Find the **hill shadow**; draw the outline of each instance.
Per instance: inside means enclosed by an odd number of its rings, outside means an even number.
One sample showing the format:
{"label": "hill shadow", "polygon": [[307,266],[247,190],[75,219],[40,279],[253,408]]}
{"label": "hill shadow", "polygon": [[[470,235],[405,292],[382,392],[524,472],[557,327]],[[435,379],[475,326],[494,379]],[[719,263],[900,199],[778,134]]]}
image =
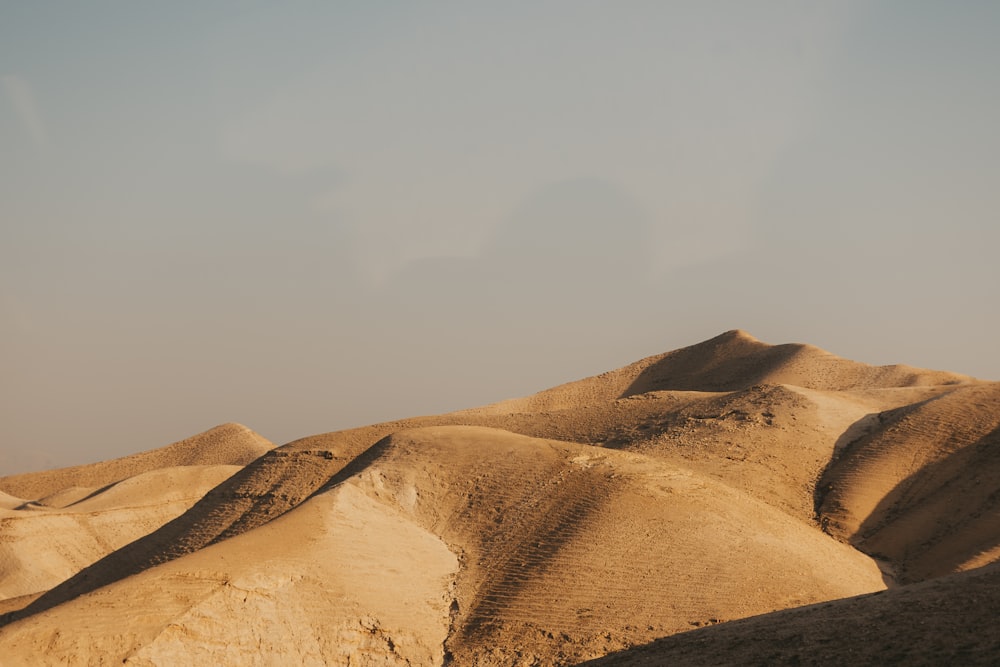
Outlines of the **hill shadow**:
{"label": "hill shadow", "polygon": [[943,664],[994,665],[1000,648],[1000,635],[984,630],[983,621],[1000,614],[1000,568],[996,565],[920,584],[800,607],[782,610],[663,637],[644,644],[576,664],[580,667],[632,667],[659,665],[709,666],[726,665],[938,665]]}
{"label": "hill shadow", "polygon": [[940,460],[927,464],[901,481],[884,497],[864,520],[851,540],[857,547],[877,558],[882,558],[894,564],[898,571],[897,578],[902,585],[951,574],[969,559],[1000,545],[1000,426],[979,438]]}
{"label": "hill shadow", "polygon": [[800,353],[804,346],[798,344],[770,345],[758,341],[742,331],[733,330],[701,343],[671,352],[642,371],[619,398],[661,390],[721,392],[741,390],[766,381],[769,375]]}

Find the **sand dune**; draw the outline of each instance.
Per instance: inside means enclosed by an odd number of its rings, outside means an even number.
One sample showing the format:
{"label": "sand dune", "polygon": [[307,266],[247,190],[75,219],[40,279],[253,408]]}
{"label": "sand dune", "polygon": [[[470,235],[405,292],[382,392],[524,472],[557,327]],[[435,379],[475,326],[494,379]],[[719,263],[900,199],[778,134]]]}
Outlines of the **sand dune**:
{"label": "sand dune", "polygon": [[[738,641],[756,647],[744,657],[767,663],[766,642],[777,642],[774,656],[822,655],[830,633],[803,629],[794,640],[780,628],[820,623],[836,627],[838,612],[865,618],[871,643],[880,624],[902,633],[908,627],[884,616],[941,600],[946,609],[973,584],[1000,555],[1000,471],[995,454],[1000,430],[1000,384],[904,366],[874,367],[843,359],[806,344],[770,345],[734,330],[711,340],[522,398],[449,414],[414,418],[306,437],[277,448],[244,427],[230,424],[158,450],[91,466],[0,479],[0,652],[6,664],[159,663],[553,665],[598,658],[612,664],[660,664],[657,660],[692,660],[697,642],[718,640],[719,663],[739,662]],[[992,644],[970,642],[964,657],[980,663]],[[892,658],[900,643],[886,642],[861,656]],[[885,583],[909,585],[872,597]],[[948,642],[925,644],[942,656]]]}

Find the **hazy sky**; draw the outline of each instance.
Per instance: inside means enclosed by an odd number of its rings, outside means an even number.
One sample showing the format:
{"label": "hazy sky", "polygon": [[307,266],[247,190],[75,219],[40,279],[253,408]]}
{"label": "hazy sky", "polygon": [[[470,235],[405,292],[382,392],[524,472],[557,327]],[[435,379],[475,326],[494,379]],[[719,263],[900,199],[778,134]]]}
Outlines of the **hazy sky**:
{"label": "hazy sky", "polygon": [[907,363],[1000,379],[997,333],[1000,328],[1000,2],[943,2],[667,2],[337,3],[327,2],[0,2],[0,471],[85,462],[161,446],[226,421],[240,421],[280,444],[305,435],[400,417],[448,411],[530,393],[742,327],[767,342],[809,342],[866,363]]}

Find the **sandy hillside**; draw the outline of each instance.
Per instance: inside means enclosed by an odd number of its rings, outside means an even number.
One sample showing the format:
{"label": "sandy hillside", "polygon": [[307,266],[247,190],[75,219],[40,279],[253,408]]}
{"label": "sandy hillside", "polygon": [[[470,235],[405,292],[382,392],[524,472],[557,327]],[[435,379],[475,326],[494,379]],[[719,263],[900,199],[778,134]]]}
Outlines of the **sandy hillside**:
{"label": "sandy hillside", "polygon": [[18,608],[100,559],[151,532],[187,511],[196,501],[274,445],[241,425],[227,424],[157,450],[90,465],[0,478],[0,488],[21,494],[20,498],[4,492],[0,496],[0,613]]}
{"label": "sandy hillside", "polygon": [[37,500],[52,505],[43,499],[78,488],[81,496],[105,486],[142,473],[166,467],[206,465],[246,465],[275,445],[243,425],[228,423],[178,442],[153,450],[103,462],[35,473],[18,474],[0,478],[0,489],[21,498]]}
{"label": "sandy hillside", "polygon": [[585,663],[589,667],[653,667],[663,665],[718,667],[728,666],[813,665],[995,665],[1000,654],[1000,636],[991,625],[1000,613],[1000,569],[995,565],[884,592],[793,609],[676,635]]}
{"label": "sandy hillside", "polygon": [[[348,636],[360,618],[374,618],[396,647],[416,651],[398,656],[419,663],[441,659],[441,642],[460,664],[489,664],[497,644],[516,642],[543,663],[601,655],[611,648],[652,639],[709,622],[882,589],[879,569],[860,553],[743,494],[684,470],[647,457],[570,443],[533,439],[493,429],[451,426],[402,431],[377,444],[367,464],[269,524],[40,613],[10,627],[10,641],[45,644],[52,658],[79,655],[83,649],[75,639],[93,623],[119,624],[117,610],[106,611],[108,595],[132,600],[129,611],[151,626],[109,650],[101,643],[88,650],[92,660],[118,662],[130,655],[158,655],[170,644],[174,659],[189,661],[254,656],[260,635],[280,643],[288,620],[278,612],[294,608],[304,623],[322,622],[313,632]],[[204,645],[180,654],[185,644],[161,629],[180,614],[187,618],[187,636],[209,638],[232,600],[191,600],[186,589],[171,595],[173,578],[200,578],[212,588],[293,571],[295,576],[270,593],[269,607],[243,619],[241,633],[213,648]],[[442,565],[419,591],[419,601],[436,611],[424,620],[438,619],[407,642],[407,633],[416,631],[417,603],[407,595],[417,584],[406,581],[432,561]],[[331,586],[360,605],[345,616],[331,617],[323,591]],[[371,587],[390,568],[400,577],[384,595],[374,596]],[[150,603],[138,600],[147,585],[161,591]],[[552,634],[565,638],[557,645],[549,640]],[[75,617],[85,624],[72,632]]]}
{"label": "sandy hillside", "polygon": [[[705,632],[779,617],[772,612],[835,599],[888,600],[924,580],[941,592],[1000,558],[998,441],[1000,384],[904,366],[871,367],[804,345],[769,345],[735,330],[710,340],[524,398],[464,411],[312,436],[275,448],[247,428],[231,424],[153,452],[67,470],[0,478],[0,614],[0,652],[14,664],[59,664],[75,654],[88,663],[169,664],[215,661],[244,663],[528,665],[569,664],[648,644],[613,659],[644,660],[655,640],[711,625]],[[891,592],[864,598],[889,584]]]}
{"label": "sandy hillside", "polygon": [[5,600],[46,591],[98,560],[182,514],[203,495],[239,470],[238,466],[217,465],[213,466],[173,467],[151,471],[129,478],[66,507],[53,509],[25,502],[13,509],[0,510],[0,529],[4,538],[0,542],[0,606]]}

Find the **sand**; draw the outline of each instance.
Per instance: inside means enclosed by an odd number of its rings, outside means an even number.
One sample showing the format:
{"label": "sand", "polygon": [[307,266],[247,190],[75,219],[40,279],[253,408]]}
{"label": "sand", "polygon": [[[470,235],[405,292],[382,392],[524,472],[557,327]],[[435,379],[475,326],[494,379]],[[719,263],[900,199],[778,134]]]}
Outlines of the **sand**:
{"label": "sand", "polygon": [[[0,478],[0,653],[4,664],[451,664],[455,665],[710,664],[859,662],[914,661],[918,645],[939,663],[953,657],[967,664],[991,664],[1000,656],[989,634],[920,632],[922,619],[949,628],[942,609],[964,620],[996,610],[995,563],[1000,557],[1000,384],[905,366],[871,367],[802,344],[768,345],[740,330],[531,396],[469,410],[310,436],[276,448],[244,426],[228,424],[164,448],[89,466]],[[839,623],[846,613],[856,630]]]}
{"label": "sand", "polygon": [[665,665],[717,667],[726,666],[764,666],[786,664],[824,666],[829,665],[995,665],[1000,654],[1000,635],[993,630],[992,622],[1000,613],[1000,570],[995,565],[882,592],[782,611],[673,636],[584,663],[589,667],[651,667]]}

